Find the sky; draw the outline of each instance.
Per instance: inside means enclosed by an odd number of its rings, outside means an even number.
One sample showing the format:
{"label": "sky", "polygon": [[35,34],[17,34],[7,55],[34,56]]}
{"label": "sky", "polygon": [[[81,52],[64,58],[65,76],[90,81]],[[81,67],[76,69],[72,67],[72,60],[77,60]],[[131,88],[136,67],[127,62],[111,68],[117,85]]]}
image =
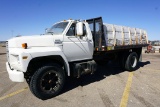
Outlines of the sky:
{"label": "sky", "polygon": [[39,34],[44,34],[46,28],[50,28],[53,24],[59,21],[67,19],[88,19],[97,17],[101,16],[103,18],[103,22],[113,24],[139,28],[143,29],[147,31],[149,40],[160,40],[160,0],[76,0],[21,0],[0,0],[0,41],[4,41],[18,35],[27,36]]}

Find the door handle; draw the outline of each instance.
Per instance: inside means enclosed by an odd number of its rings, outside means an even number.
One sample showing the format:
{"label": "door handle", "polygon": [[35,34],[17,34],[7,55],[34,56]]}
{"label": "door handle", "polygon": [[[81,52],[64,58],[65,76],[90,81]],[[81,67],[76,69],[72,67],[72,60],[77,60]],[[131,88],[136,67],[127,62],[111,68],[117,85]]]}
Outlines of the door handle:
{"label": "door handle", "polygon": [[56,44],[62,44],[62,41],[58,39],[53,42]]}

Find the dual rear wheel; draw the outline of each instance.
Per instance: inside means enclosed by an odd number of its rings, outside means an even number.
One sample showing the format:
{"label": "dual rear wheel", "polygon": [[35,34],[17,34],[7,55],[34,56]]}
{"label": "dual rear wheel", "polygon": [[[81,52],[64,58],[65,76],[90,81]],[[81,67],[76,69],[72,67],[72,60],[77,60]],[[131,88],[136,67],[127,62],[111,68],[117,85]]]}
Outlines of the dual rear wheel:
{"label": "dual rear wheel", "polygon": [[122,65],[123,68],[128,71],[133,71],[137,69],[138,62],[139,60],[138,61],[138,56],[136,52],[132,52],[132,53],[127,54],[129,55],[123,55],[123,58],[121,59]]}

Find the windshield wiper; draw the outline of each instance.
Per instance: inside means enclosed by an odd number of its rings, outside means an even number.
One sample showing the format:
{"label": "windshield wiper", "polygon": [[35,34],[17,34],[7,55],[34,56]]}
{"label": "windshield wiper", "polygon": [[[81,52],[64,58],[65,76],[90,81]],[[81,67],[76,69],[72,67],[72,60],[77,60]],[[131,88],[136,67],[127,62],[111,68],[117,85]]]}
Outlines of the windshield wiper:
{"label": "windshield wiper", "polygon": [[53,36],[54,32],[53,32],[46,32],[52,34]]}

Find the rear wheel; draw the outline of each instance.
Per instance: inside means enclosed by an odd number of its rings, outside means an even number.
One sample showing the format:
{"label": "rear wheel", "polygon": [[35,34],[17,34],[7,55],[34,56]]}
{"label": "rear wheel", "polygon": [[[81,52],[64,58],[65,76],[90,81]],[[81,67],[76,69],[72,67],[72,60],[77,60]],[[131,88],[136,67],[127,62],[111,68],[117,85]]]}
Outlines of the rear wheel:
{"label": "rear wheel", "polygon": [[137,69],[138,60],[138,56],[136,52],[133,52],[129,54],[126,60],[125,65],[125,69],[129,71],[133,71]]}
{"label": "rear wheel", "polygon": [[63,70],[60,66],[56,64],[51,64],[53,65],[49,65],[42,67],[35,72],[32,77],[30,83],[30,89],[33,94],[37,97],[44,100],[47,99],[51,98],[57,95],[62,89],[64,85],[65,81],[65,74]]}

